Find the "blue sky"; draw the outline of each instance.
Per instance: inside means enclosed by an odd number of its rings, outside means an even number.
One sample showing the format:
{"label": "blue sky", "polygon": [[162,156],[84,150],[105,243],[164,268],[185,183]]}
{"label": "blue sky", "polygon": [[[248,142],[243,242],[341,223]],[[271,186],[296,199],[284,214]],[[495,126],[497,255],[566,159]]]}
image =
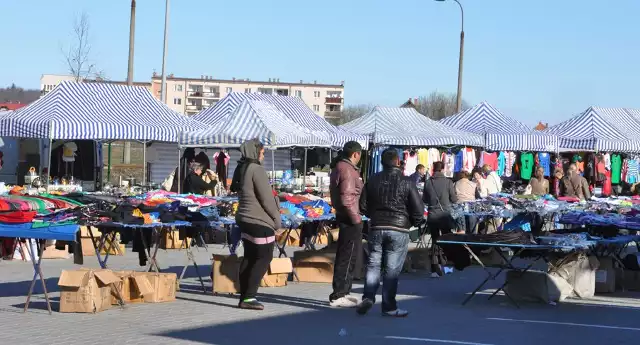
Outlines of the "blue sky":
{"label": "blue sky", "polygon": [[[277,77],[284,81],[346,82],[345,96],[347,104],[368,103],[395,106],[409,98],[427,94],[434,90],[456,92],[460,12],[452,1],[414,0],[383,1],[379,0],[261,1],[172,0],[167,72],[177,76],[198,77],[203,74],[221,78],[250,78],[254,80]],[[463,98],[471,104],[486,100],[508,115],[532,125],[541,120],[555,124],[593,105],[640,108],[639,85],[640,78],[640,25],[637,20],[640,9],[640,0],[606,0],[460,0],[464,6],[466,35]],[[41,73],[67,73],[60,47],[70,42],[74,15],[84,10],[89,16],[91,25],[92,61],[112,79],[124,80],[127,72],[129,0],[98,1],[94,0],[0,0],[4,48],[0,54],[0,85],[15,84],[37,89]],[[135,80],[148,81],[154,70],[161,71],[164,7],[164,0],[138,0],[135,57]]]}

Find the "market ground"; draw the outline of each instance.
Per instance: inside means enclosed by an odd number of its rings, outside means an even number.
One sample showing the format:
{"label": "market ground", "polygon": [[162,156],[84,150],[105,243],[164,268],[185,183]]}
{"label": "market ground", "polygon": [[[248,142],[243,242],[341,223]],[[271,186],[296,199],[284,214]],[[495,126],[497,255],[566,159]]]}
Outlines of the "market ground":
{"label": "market ground", "polygon": [[[353,310],[336,310],[328,307],[327,298],[330,292],[329,284],[290,283],[288,287],[261,289],[261,299],[267,308],[262,313],[235,309],[236,298],[201,293],[194,270],[187,271],[189,278],[182,282],[177,301],[173,303],[128,305],[124,310],[116,308],[97,314],[63,314],[56,312],[58,305],[57,281],[62,269],[74,269],[73,260],[46,260],[43,265],[48,287],[52,291],[54,313],[50,316],[46,311],[43,295],[37,295],[26,314],[22,310],[32,273],[31,263],[0,261],[0,321],[3,343],[76,344],[96,343],[129,344],[208,344],[225,345],[248,344],[308,345],[343,344],[485,344],[489,345],[524,344],[638,344],[640,337],[640,294],[634,293],[600,296],[590,300],[574,300],[557,305],[526,304],[520,309],[515,308],[503,297],[488,301],[485,295],[479,296],[463,307],[460,302],[484,277],[481,269],[469,269],[434,281],[424,273],[402,275],[399,289],[401,306],[412,313],[405,319],[382,318],[378,304],[367,316],[358,317]],[[186,260],[185,251],[160,251],[158,257],[161,267],[179,271]],[[211,283],[208,275],[211,252],[224,252],[220,245],[210,245],[209,252],[202,249],[196,252],[196,258],[206,271],[205,283],[210,290]],[[137,269],[137,255],[128,252],[126,256],[110,258],[111,269]],[[96,258],[85,257],[85,266],[97,267]],[[361,293],[362,284],[355,284],[356,293]],[[499,282],[495,281],[491,287],[495,288]]]}

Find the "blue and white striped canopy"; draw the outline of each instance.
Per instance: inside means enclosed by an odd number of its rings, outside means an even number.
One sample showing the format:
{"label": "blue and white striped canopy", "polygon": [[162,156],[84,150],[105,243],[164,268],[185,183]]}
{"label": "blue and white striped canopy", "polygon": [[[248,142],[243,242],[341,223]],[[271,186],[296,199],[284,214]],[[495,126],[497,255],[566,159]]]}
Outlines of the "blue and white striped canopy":
{"label": "blue and white striped canopy", "polygon": [[301,98],[295,97],[271,95],[255,93],[231,93],[211,107],[193,116],[193,119],[209,125],[213,125],[232,112],[245,100],[257,100],[266,102],[271,104],[279,110],[290,120],[294,122],[298,125],[311,131],[315,134],[331,142],[333,147],[342,147],[347,141],[358,141],[365,149],[368,145],[368,138],[364,136],[348,132],[332,125],[312,111],[304,102]]}
{"label": "blue and white striped canopy", "polygon": [[62,82],[44,97],[0,120],[0,136],[29,138],[74,140],[79,139],[102,140],[132,140],[178,142],[180,131],[206,128],[206,126],[172,110],[157,99],[144,87],[119,85],[108,83],[88,83]]}
{"label": "blue and white striped canopy", "polygon": [[551,152],[556,151],[558,144],[558,138],[551,134],[534,131],[519,121],[506,116],[494,107],[486,102],[481,102],[473,107],[452,116],[442,119],[440,122],[458,129],[478,134],[484,136],[484,145],[486,149],[494,151],[536,151]]}
{"label": "blue and white striped canopy", "polygon": [[443,146],[450,145],[483,146],[482,136],[465,132],[434,121],[419,113],[413,108],[403,108],[375,107],[373,110],[359,118],[341,126],[348,131],[369,136],[375,144],[384,145],[411,146]]}
{"label": "blue and white striped canopy", "polygon": [[633,109],[590,107],[579,115],[545,130],[546,133],[550,133],[560,137],[560,149],[571,151],[599,151],[622,152],[640,152],[640,110]]}
{"label": "blue and white striped canopy", "polygon": [[273,105],[264,101],[250,100],[245,100],[229,114],[223,117],[208,129],[183,133],[180,142],[180,146],[203,147],[238,147],[245,141],[255,138],[259,139],[264,145],[270,148],[276,148],[297,146],[302,147],[331,147],[331,143],[316,135],[287,118],[282,112]]}

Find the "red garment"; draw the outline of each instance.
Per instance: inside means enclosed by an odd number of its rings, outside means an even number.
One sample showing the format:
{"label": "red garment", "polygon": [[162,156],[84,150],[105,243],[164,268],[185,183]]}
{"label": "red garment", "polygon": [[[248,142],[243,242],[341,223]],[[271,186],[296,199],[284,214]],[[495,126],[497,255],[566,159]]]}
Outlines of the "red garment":
{"label": "red garment", "polygon": [[559,201],[574,202],[579,202],[580,200],[579,198],[575,197],[559,197],[557,198]]}
{"label": "red garment", "polygon": [[9,223],[13,224],[20,223],[27,223],[32,222],[37,213],[36,211],[17,211],[13,212],[5,213],[0,213],[0,223]]}
{"label": "red garment", "polygon": [[605,181],[603,185],[603,195],[608,196],[610,196],[612,193],[612,187],[611,172],[607,170],[606,172],[605,170]]}
{"label": "red garment", "polygon": [[492,153],[483,152],[483,164],[488,165],[491,167],[492,171],[497,171],[498,169],[498,155],[496,152]]}

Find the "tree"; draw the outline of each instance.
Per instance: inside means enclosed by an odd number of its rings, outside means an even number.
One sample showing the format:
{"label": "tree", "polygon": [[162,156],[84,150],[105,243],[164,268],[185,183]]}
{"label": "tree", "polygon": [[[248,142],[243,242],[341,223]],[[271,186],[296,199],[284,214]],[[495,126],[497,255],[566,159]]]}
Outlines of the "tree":
{"label": "tree", "polygon": [[73,76],[76,82],[81,82],[86,79],[94,76],[95,65],[91,63],[90,59],[91,47],[89,40],[90,25],[88,16],[84,11],[80,15],[75,18],[73,27],[74,37],[72,42],[66,50],[62,49],[68,68],[68,72]]}
{"label": "tree", "polygon": [[364,115],[370,111],[375,107],[370,104],[360,104],[358,105],[353,105],[345,106],[338,116],[332,119],[328,119],[332,124],[337,125],[341,125],[347,123],[356,119]]}
{"label": "tree", "polygon": [[[437,121],[455,114],[456,112],[457,99],[456,94],[448,94],[435,91],[427,96],[419,97],[418,101],[415,105],[417,111],[431,119]],[[463,99],[462,104],[461,111],[468,109],[469,105]]]}

